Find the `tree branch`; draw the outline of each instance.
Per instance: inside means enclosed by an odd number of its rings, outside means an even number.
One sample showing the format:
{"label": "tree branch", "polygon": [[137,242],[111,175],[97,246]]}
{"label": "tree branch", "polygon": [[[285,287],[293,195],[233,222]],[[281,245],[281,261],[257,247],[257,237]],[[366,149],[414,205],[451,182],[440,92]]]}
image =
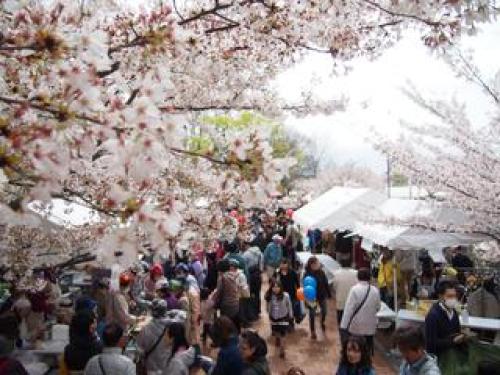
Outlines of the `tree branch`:
{"label": "tree branch", "polygon": [[[168,106],[158,107],[162,111],[172,113],[198,112],[213,111],[211,110],[229,111],[233,110],[237,111],[254,110],[259,109],[259,107],[250,105],[238,105],[234,106],[226,105],[217,105],[195,106],[178,106],[174,105],[172,106]],[[303,105],[288,105],[280,108],[281,110],[288,111],[299,111],[307,109],[307,106]]]}
{"label": "tree branch", "polygon": [[118,52],[124,49],[140,46],[144,46],[148,43],[147,42],[146,38],[143,36],[136,36],[132,41],[125,43],[121,45],[118,45],[114,47],[110,47],[108,51],[108,56],[110,56],[114,53]]}
{"label": "tree branch", "polygon": [[183,18],[185,17],[183,17],[178,9],[176,2],[176,0],[173,0],[173,6],[174,10],[178,16],[181,20],[182,21],[186,20]]}
{"label": "tree branch", "polygon": [[372,6],[393,17],[409,18],[423,23],[429,26],[436,27],[444,26],[441,22],[428,20],[413,14],[402,13],[393,11],[384,7],[376,2],[371,0],[361,0],[368,4]]}
{"label": "tree branch", "polygon": [[96,124],[103,125],[104,123],[98,119],[85,114],[58,109],[45,105],[41,104],[37,104],[32,101],[28,100],[13,98],[6,97],[0,96],[0,101],[7,104],[11,104],[24,106],[32,108],[41,111],[45,112],[50,113],[55,116],[57,120],[61,121],[65,121],[72,117],[82,120],[91,122]]}
{"label": "tree branch", "polygon": [[245,160],[235,160],[237,161],[225,160],[217,159],[209,155],[199,153],[187,150],[177,148],[173,147],[169,147],[169,149],[175,153],[193,157],[197,157],[202,158],[211,162],[215,164],[222,165],[233,165],[240,166],[244,164],[251,164],[251,161],[247,159]]}
{"label": "tree branch", "polygon": [[96,73],[99,78],[103,78],[115,72],[119,69],[120,65],[120,61],[117,61],[113,62],[110,68],[111,69],[96,72]]}
{"label": "tree branch", "polygon": [[184,25],[186,24],[202,18],[208,15],[215,15],[220,17],[222,17],[216,13],[220,10],[229,9],[232,5],[233,7],[233,2],[226,4],[221,5],[218,1],[216,1],[214,7],[210,8],[211,9],[204,10],[188,18],[185,18],[178,22],[179,25]]}
{"label": "tree branch", "polygon": [[127,100],[125,104],[128,105],[132,104],[132,103],[139,93],[140,90],[137,88],[132,91],[130,96]]}
{"label": "tree branch", "polygon": [[[97,204],[91,199],[87,198],[84,194],[68,188],[64,187],[62,193],[55,193],[51,195],[53,198],[57,198],[65,200],[71,203],[82,204],[78,201],[81,200],[87,208],[94,210],[112,217],[116,217],[120,214],[120,210],[115,210],[107,209]],[[72,199],[73,196],[79,199],[77,200]]]}
{"label": "tree branch", "polygon": [[488,85],[470,62],[464,57],[459,48],[455,47],[455,45],[451,44],[455,49],[460,59],[467,69],[472,76],[473,80],[481,87],[485,90],[488,95],[494,100],[496,104],[500,104],[500,98],[498,94]]}

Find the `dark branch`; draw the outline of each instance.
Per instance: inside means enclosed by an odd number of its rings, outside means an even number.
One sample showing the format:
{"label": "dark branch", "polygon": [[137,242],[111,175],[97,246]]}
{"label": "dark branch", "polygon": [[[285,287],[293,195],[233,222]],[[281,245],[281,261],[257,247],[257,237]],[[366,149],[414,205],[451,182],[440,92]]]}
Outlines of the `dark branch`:
{"label": "dark branch", "polygon": [[437,21],[432,21],[418,16],[413,14],[402,13],[393,11],[384,7],[376,2],[371,0],[362,0],[365,2],[387,14],[393,17],[407,18],[415,20],[423,23],[429,26],[436,27],[440,27],[444,25],[441,22]]}
{"label": "dark branch", "polygon": [[[227,105],[218,105],[196,106],[174,106],[170,106],[158,107],[162,111],[171,113],[200,112],[210,111],[214,110],[227,111],[235,110],[238,111],[251,110],[255,110],[260,109],[256,106],[248,105],[233,106]],[[308,108],[304,105],[289,105],[281,107],[281,110],[288,111],[300,111]]]}
{"label": "dark branch", "polygon": [[99,78],[103,78],[115,72],[119,69],[120,65],[120,62],[118,61],[114,62],[113,62],[110,69],[102,71],[99,71],[96,73]]}
{"label": "dark branch", "polygon": [[214,7],[210,8],[211,9],[204,10],[188,18],[185,18],[178,22],[179,25],[183,25],[194,21],[202,18],[208,15],[216,15],[221,16],[217,14],[218,11],[230,8],[234,4],[232,3],[225,4],[221,5],[218,1],[216,1]]}
{"label": "dark branch", "polygon": [[65,121],[70,118],[74,118],[82,120],[91,122],[96,124],[103,125],[104,123],[98,119],[85,114],[57,109],[53,107],[43,104],[38,104],[32,101],[28,100],[20,99],[5,97],[0,97],[0,102],[8,104],[19,105],[29,107],[34,109],[52,114],[57,120],[61,121]]}
{"label": "dark branch", "polygon": [[140,46],[144,46],[148,43],[147,42],[146,38],[142,36],[136,36],[132,41],[125,43],[124,44],[109,48],[108,53],[109,57],[110,56],[114,53],[118,52],[124,49]]}
{"label": "dark branch", "polygon": [[13,45],[15,46],[7,45],[1,45],[0,47],[0,51],[15,51],[30,50],[39,51],[42,49],[36,44],[31,44],[29,45],[19,46]]}
{"label": "dark branch", "polygon": [[177,7],[176,0],[173,0],[173,6],[174,10],[179,18],[182,20],[180,21],[184,21],[184,17],[181,14]]}
{"label": "dark branch", "polygon": [[199,153],[187,150],[172,147],[169,149],[175,153],[184,155],[194,157],[202,158],[211,162],[215,164],[222,165],[232,165],[241,166],[244,164],[251,164],[251,161],[247,159],[248,160],[234,160],[236,161],[229,160],[225,160],[217,159],[209,155]]}
{"label": "dark branch", "polygon": [[133,90],[129,98],[127,99],[126,104],[127,105],[133,104],[132,103],[139,93],[139,89],[137,88]]}

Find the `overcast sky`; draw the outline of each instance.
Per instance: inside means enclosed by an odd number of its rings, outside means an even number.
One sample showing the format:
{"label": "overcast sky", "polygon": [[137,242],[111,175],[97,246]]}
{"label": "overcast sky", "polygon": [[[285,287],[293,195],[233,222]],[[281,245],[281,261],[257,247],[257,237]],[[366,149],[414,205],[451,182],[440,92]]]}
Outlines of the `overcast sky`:
{"label": "overcast sky", "polygon": [[[456,77],[450,66],[424,46],[418,35],[409,33],[395,46],[374,61],[358,60],[351,63],[353,69],[349,74],[333,78],[331,74],[333,64],[331,57],[321,54],[313,54],[298,66],[282,75],[277,82],[280,91],[286,99],[296,99],[300,89],[310,84],[311,78],[317,77],[314,92],[324,99],[339,97],[342,93],[349,98],[349,104],[346,111],[329,116],[316,116],[303,119],[287,118],[285,124],[318,140],[327,151],[329,156],[337,163],[355,162],[359,165],[368,166],[379,172],[384,172],[385,162],[382,156],[374,151],[369,144],[370,130],[373,126],[378,132],[394,137],[401,131],[400,120],[421,121],[430,117],[402,93],[401,89],[411,82],[423,95],[434,99],[455,97],[466,103],[470,117],[478,123],[484,123],[493,109],[479,88]],[[461,50],[474,50],[474,60],[487,78],[492,79],[500,68],[500,23],[484,26],[476,37],[462,37]]]}

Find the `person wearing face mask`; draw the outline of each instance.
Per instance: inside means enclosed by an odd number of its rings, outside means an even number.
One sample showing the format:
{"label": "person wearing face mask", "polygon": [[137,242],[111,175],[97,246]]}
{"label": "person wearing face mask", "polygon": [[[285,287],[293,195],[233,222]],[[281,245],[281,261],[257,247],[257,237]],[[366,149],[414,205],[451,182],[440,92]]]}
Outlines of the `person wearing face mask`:
{"label": "person wearing face mask", "polygon": [[457,293],[455,283],[448,281],[442,281],[438,286],[438,294],[439,298],[438,302],[433,305],[429,311],[425,319],[425,328],[426,346],[427,352],[439,356],[449,349],[457,348],[465,343],[465,335],[461,333],[459,317],[456,308],[458,304]]}

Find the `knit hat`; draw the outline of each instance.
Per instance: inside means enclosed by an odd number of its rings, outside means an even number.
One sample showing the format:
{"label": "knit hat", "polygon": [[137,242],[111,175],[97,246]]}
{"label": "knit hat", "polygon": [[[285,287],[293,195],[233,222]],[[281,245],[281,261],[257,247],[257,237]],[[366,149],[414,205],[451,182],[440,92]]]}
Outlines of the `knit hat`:
{"label": "knit hat", "polygon": [[174,279],[170,281],[170,285],[169,289],[174,292],[179,291],[183,289],[183,283],[180,281],[176,279]]}
{"label": "knit hat", "polygon": [[151,267],[150,271],[150,275],[153,276],[163,276],[163,269],[161,265],[159,264],[155,264]]}
{"label": "knit hat", "polygon": [[162,299],[156,299],[152,301],[151,308],[152,316],[155,318],[162,318],[166,316],[168,309],[168,305],[166,301]]}
{"label": "knit hat", "polygon": [[240,265],[240,264],[238,260],[234,258],[230,258],[229,261],[229,265],[235,267],[239,267]]}

